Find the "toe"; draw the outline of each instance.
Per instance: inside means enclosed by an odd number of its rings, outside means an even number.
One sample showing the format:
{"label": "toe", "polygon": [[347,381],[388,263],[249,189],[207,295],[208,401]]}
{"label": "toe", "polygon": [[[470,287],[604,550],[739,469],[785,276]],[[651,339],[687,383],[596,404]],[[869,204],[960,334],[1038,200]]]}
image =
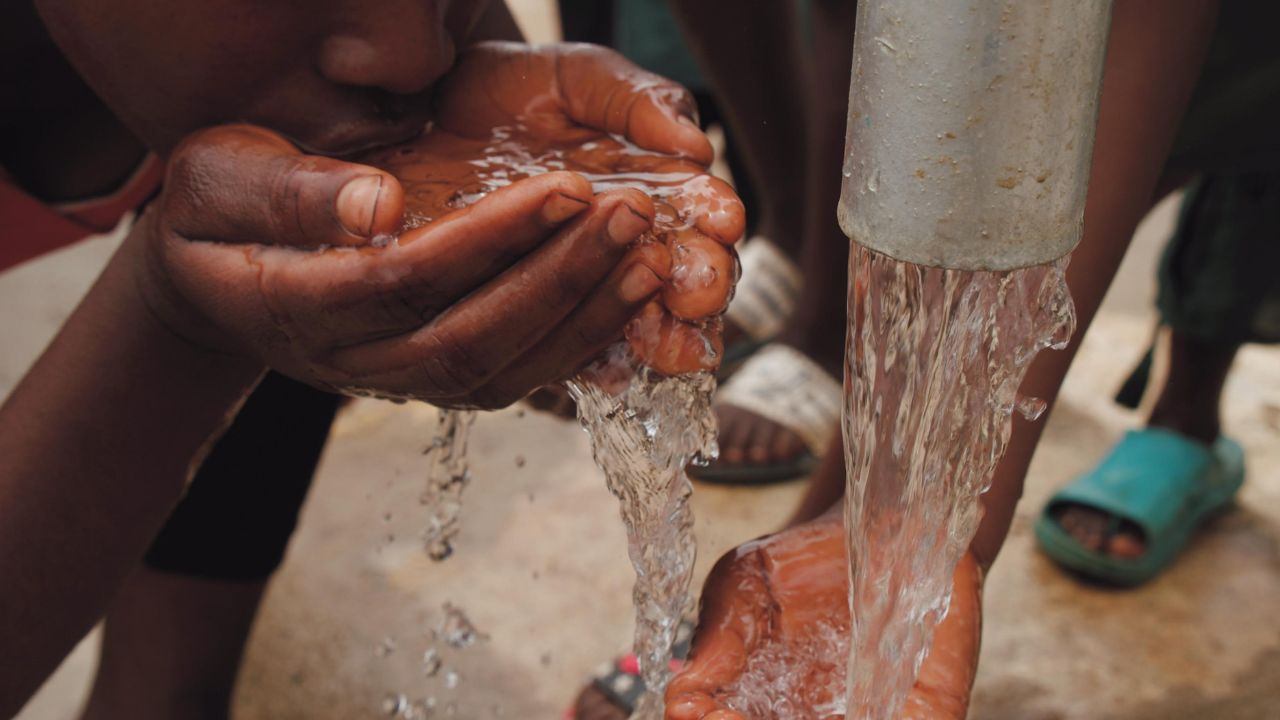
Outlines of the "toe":
{"label": "toe", "polygon": [[1145,546],[1141,530],[1129,522],[1125,522],[1108,541],[1106,550],[1109,555],[1121,559],[1133,560],[1142,556],[1145,551]]}
{"label": "toe", "polygon": [[745,449],[749,441],[752,426],[748,421],[748,413],[743,410],[729,406],[717,408],[717,414],[720,425],[720,435],[719,440],[721,460],[727,464],[734,465],[742,463],[745,459]]}

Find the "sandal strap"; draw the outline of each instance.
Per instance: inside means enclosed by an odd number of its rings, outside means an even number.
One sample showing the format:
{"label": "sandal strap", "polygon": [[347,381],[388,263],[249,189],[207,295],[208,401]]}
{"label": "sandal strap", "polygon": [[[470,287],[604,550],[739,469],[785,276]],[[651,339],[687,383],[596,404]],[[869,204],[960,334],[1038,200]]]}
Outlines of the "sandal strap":
{"label": "sandal strap", "polygon": [[781,343],[769,343],[745,361],[741,367],[720,389],[716,396],[716,402],[748,410],[795,432],[815,455],[823,455],[839,426],[843,402],[842,384],[802,352]]}
{"label": "sandal strap", "polygon": [[1175,432],[1159,428],[1129,431],[1095,470],[1081,476],[1053,496],[1046,509],[1050,511],[1064,503],[1087,506],[1133,523],[1141,528],[1151,543],[1181,523],[1184,514],[1193,508],[1230,475],[1238,471],[1243,456],[1238,445],[1222,437],[1212,448]]}
{"label": "sandal strap", "polygon": [[747,336],[757,341],[770,340],[780,332],[796,306],[802,285],[802,272],[776,245],[763,236],[755,236],[741,245],[739,250],[740,278],[725,315],[728,320],[742,329]]}

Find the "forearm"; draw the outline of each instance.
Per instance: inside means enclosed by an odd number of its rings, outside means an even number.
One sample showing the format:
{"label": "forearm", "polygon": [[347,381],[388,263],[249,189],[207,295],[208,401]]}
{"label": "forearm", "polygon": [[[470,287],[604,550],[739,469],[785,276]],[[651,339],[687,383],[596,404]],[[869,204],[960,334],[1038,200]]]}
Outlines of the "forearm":
{"label": "forearm", "polygon": [[120,581],[130,571],[180,495],[193,465],[207,444],[225,425],[261,372],[256,365],[205,351],[182,341],[154,320],[138,295],[130,268],[131,240],[114,258],[47,350],[0,408],[0,588],[0,647],[0,716],[10,716],[100,615]]}

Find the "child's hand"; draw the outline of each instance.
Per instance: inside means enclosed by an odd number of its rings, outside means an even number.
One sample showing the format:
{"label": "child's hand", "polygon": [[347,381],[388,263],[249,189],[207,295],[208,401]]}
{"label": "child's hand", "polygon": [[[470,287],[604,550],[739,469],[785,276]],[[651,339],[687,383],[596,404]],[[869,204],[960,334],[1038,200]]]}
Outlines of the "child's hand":
{"label": "child's hand", "polygon": [[[497,127],[520,127],[522,133],[564,145],[596,140],[602,131],[617,135],[657,155],[621,154],[628,171],[648,173],[657,178],[697,177],[658,208],[659,219],[676,212],[694,225],[669,241],[671,273],[661,298],[650,303],[626,332],[633,351],[644,363],[668,375],[713,369],[719,365],[722,345],[720,324],[715,319],[727,305],[736,276],[736,260],[729,247],[741,238],[745,225],[745,209],[729,185],[705,173],[714,155],[710,144],[693,119],[697,107],[684,87],[642,70],[612,50],[590,45],[570,44],[532,46],[516,43],[488,42],[468,48],[436,91],[437,127],[454,135],[485,141]],[[648,246],[650,252],[662,252],[662,247]]]}
{"label": "child's hand", "polygon": [[[667,720],[742,720],[742,716],[723,705],[726,693],[744,672],[750,658],[769,642],[799,646],[818,625],[833,626],[848,633],[847,557],[843,525],[837,515],[830,515],[745,545],[721,559],[704,585],[701,616],[689,661],[667,688]],[[966,555],[956,570],[949,614],[935,629],[934,640],[903,713],[907,717],[925,720],[957,720],[965,716],[976,666],[980,629],[980,575],[972,556]],[[806,681],[789,700],[811,708],[831,701],[828,685],[832,678],[843,679],[846,658],[841,654],[832,665],[791,669]]]}
{"label": "child's hand", "polygon": [[697,110],[691,94],[678,84],[642,70],[612,50],[587,44],[564,44],[536,46],[510,42],[484,42],[466,49],[436,91],[437,122],[447,131],[468,137],[487,138],[492,128],[520,124],[536,135],[560,141],[584,140],[602,131],[619,135],[648,150],[688,158],[705,167],[714,159],[712,146],[693,120]]}
{"label": "child's hand", "polygon": [[272,132],[249,126],[228,126],[200,132],[174,151],[162,198],[149,209],[135,232],[144,244],[139,283],[149,305],[172,330],[188,340],[224,352],[247,355],[295,378],[328,388],[428,400],[436,405],[494,407],[509,404],[537,387],[567,376],[619,333],[619,329],[661,288],[662,279],[641,262],[622,261],[633,241],[652,226],[654,206],[642,192],[618,191],[594,196],[586,179],[572,173],[550,173],[518,182],[385,246],[371,239],[398,228],[403,212],[403,190],[391,174],[366,166],[306,155]]}

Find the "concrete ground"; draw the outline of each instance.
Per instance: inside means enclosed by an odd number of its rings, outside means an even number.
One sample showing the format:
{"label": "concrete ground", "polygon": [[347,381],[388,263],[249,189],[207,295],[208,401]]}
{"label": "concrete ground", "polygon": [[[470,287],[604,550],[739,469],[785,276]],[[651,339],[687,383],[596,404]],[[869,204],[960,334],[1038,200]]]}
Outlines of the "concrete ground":
{"label": "concrete ground", "polygon": [[[440,715],[451,705],[457,718],[558,718],[589,671],[627,646],[630,631],[630,571],[615,503],[591,461],[585,436],[575,425],[515,409],[483,416],[476,423],[471,450],[475,480],[466,493],[462,533],[454,556],[439,565],[427,559],[415,539],[426,513],[418,504],[434,410],[360,400],[341,414],[287,559],[274,581],[252,637],[234,708],[239,720],[380,718],[386,697],[435,698]],[[987,584],[983,658],[971,717],[982,720],[1064,720],[1110,718],[1280,718],[1280,479],[1280,349],[1248,348],[1226,388],[1226,428],[1246,446],[1250,477],[1236,509],[1210,524],[1174,570],[1143,589],[1121,592],[1090,587],[1060,573],[1034,547],[1030,523],[1051,491],[1093,463],[1139,415],[1113,406],[1109,397],[1143,350],[1152,326],[1153,266],[1173,216],[1168,203],[1147,221],[1079,357],[1037,455],[1012,535]],[[9,390],[111,251],[113,241],[100,239],[0,276],[6,342],[0,346],[0,395]],[[803,488],[799,483],[764,489],[697,488],[694,497],[700,543],[699,574],[733,545],[778,526]],[[69,720],[81,701],[94,663],[96,635],[91,635],[21,715],[20,720]],[[462,609],[487,638],[464,650],[442,648],[445,669],[427,678],[421,660],[447,601]],[[516,3],[532,37],[548,37],[552,24],[538,0]]]}

